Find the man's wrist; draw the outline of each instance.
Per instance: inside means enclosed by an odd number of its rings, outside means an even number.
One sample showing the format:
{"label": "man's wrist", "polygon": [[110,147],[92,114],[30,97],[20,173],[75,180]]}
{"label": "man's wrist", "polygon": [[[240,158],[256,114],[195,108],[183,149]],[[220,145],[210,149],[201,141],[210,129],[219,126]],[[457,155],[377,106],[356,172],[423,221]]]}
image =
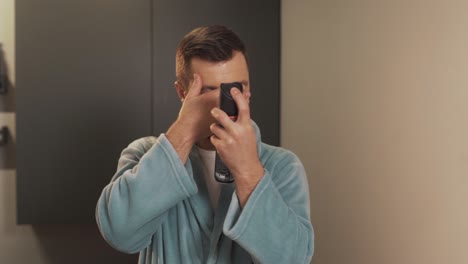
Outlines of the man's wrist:
{"label": "man's wrist", "polygon": [[247,202],[251,194],[254,190],[263,177],[265,172],[263,167],[260,162],[259,166],[251,170],[247,173],[240,175],[240,174],[235,178],[236,190],[240,206],[243,208]]}
{"label": "man's wrist", "polygon": [[250,167],[251,168],[242,172],[236,173],[235,174],[236,181],[238,180],[243,182],[249,185],[256,185],[257,182],[261,179],[264,174],[264,169],[260,161],[255,165]]}
{"label": "man's wrist", "polygon": [[194,146],[192,145],[195,144],[195,140],[193,136],[188,133],[190,131],[184,124],[177,120],[171,125],[171,126],[165,134],[168,139],[171,143],[173,143],[177,142],[178,144]]}

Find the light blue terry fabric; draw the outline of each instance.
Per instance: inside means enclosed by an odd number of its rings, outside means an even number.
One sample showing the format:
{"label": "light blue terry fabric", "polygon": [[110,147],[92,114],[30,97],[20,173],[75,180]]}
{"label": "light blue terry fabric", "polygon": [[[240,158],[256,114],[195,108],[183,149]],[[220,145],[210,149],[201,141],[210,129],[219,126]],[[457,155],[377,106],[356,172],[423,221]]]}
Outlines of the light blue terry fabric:
{"label": "light blue terry fabric", "polygon": [[196,147],[192,148],[188,161],[184,165],[163,132],[159,137],[146,137],[135,140],[124,149],[118,162],[117,170],[111,181],[103,190],[96,207],[96,220],[103,237],[113,247],[121,252],[132,253],[139,253],[139,264],[226,263],[235,263],[296,264],[310,263],[314,249],[314,234],[310,219],[308,183],[303,166],[297,156],[287,150],[262,143],[258,126],[253,122],[257,135],[257,148],[265,173],[242,210],[239,205],[234,184],[226,184],[222,186],[217,208],[214,213],[211,207],[207,187],[204,181],[202,164]]}

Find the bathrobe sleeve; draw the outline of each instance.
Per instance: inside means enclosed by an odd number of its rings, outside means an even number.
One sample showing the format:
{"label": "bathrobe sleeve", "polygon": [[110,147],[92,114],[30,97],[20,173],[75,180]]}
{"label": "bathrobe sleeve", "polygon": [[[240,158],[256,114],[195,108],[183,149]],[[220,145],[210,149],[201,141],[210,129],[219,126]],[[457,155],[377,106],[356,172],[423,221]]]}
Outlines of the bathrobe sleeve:
{"label": "bathrobe sleeve", "polygon": [[254,263],[266,263],[270,264],[279,263],[310,264],[314,249],[314,234],[310,219],[309,194],[307,178],[302,164],[298,158],[291,152],[283,149],[282,153],[273,159],[274,166],[269,169],[265,168],[265,172],[261,180],[251,194],[243,209],[240,208],[236,192],[234,192],[223,227],[223,233],[244,248],[250,255]]}
{"label": "bathrobe sleeve", "polygon": [[96,207],[96,220],[101,233],[105,240],[114,248],[125,253],[136,253],[148,246],[153,235],[169,209],[198,191],[197,186],[194,180],[189,160],[183,165],[177,153],[164,134],[161,134],[148,151],[144,151],[144,145],[150,146],[147,138],[142,138],[135,141],[122,151],[118,163],[117,170],[111,181],[103,190]]}

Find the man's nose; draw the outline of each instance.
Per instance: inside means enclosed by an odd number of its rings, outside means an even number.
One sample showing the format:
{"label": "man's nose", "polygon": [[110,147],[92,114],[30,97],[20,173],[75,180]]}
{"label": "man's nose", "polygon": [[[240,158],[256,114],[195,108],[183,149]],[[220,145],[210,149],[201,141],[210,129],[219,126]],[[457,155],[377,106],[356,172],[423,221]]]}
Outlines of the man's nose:
{"label": "man's nose", "polygon": [[220,94],[219,93],[219,89],[216,90],[209,93],[209,97],[207,101],[208,101],[210,106],[213,107],[219,106],[219,98]]}

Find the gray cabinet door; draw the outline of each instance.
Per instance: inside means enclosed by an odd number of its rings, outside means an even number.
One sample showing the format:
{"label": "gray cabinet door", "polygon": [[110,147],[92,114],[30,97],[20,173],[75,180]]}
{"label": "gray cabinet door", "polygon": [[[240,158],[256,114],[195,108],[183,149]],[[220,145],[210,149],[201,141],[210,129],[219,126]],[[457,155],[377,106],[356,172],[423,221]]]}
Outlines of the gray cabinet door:
{"label": "gray cabinet door", "polygon": [[245,42],[248,50],[252,95],[251,102],[252,116],[261,129],[264,142],[279,145],[279,110],[280,8],[280,0],[267,1],[163,0],[106,0],[102,1],[84,0],[65,1],[61,0],[16,0],[16,40],[17,92],[16,96],[17,120],[17,195],[18,213],[17,220],[18,224],[95,223],[94,212],[97,200],[104,186],[108,184],[116,170],[118,159],[122,150],[132,141],[138,138],[165,132],[177,115],[180,105],[173,87],[175,76],[175,53],[178,42],[189,30],[201,25],[224,24],[236,31]]}
{"label": "gray cabinet door", "polygon": [[140,137],[151,135],[151,47],[150,0],[121,0],[105,1],[83,0],[68,1],[54,0],[16,0],[16,8],[17,122],[17,220],[18,224],[67,223],[95,223],[94,212],[97,200],[104,186],[108,183],[115,172],[120,152],[133,140]]}

